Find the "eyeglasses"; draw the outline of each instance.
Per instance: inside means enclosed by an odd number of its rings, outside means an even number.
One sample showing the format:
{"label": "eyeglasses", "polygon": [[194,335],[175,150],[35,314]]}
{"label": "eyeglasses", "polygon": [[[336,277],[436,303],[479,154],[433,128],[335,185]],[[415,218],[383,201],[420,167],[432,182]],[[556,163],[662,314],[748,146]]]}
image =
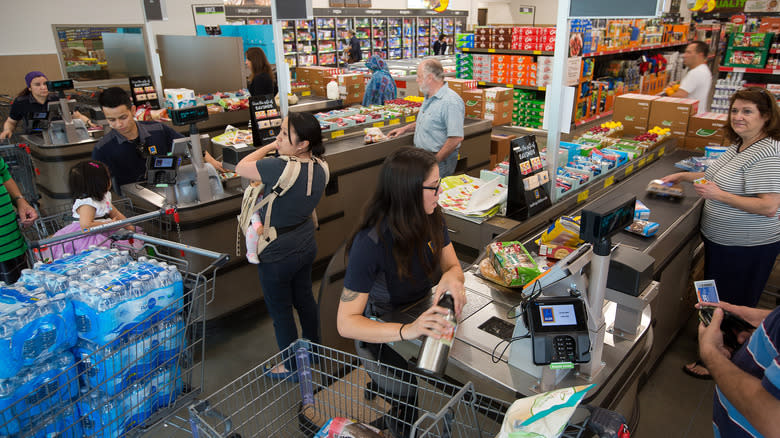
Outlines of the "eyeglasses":
{"label": "eyeglasses", "polygon": [[423,189],[430,190],[434,191],[434,193],[439,191],[441,186],[441,180],[439,180],[435,186],[422,186]]}

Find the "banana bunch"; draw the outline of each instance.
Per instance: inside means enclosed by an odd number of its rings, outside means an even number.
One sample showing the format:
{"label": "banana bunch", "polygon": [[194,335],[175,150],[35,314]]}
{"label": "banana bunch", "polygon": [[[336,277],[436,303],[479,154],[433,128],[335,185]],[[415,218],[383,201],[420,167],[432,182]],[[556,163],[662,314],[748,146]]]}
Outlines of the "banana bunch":
{"label": "banana bunch", "polygon": [[711,12],[715,9],[716,5],[716,0],[696,0],[695,4],[689,9],[692,11],[699,11],[707,13]]}

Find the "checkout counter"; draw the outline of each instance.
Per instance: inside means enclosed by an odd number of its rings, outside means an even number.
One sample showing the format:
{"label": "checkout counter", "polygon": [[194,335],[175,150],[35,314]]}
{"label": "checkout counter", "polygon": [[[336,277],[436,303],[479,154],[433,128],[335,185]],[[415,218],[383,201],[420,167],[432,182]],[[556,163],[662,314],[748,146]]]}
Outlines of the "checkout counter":
{"label": "checkout counter", "polygon": [[[468,303],[463,310],[445,375],[458,382],[473,382],[477,391],[508,401],[554,388],[595,383],[584,402],[619,411],[627,418],[632,418],[639,384],[692,313],[694,300],[688,293],[692,260],[698,243],[698,223],[703,202],[690,185],[684,185],[684,197],[679,201],[657,198],[645,192],[649,180],[677,171],[673,164],[691,155],[691,151],[675,150],[667,142],[664,156],[650,163],[599,191],[587,201],[553,206],[537,216],[549,222],[561,214],[576,215],[589,210],[604,211],[604,207],[635,196],[651,209],[651,220],[660,224],[657,235],[647,238],[627,233],[620,226],[611,237],[611,261],[593,253],[593,245],[587,244],[551,269],[557,276],[546,281],[541,277],[541,292],[545,295],[568,296],[574,291],[591,303],[588,312],[601,309],[588,318],[592,356],[590,361],[557,371],[533,364],[531,340],[522,337],[528,333],[522,318],[516,318],[519,306],[534,289],[509,289],[482,278],[478,266],[485,253],[464,272]],[[521,241],[530,251],[541,233],[540,222],[530,220],[519,224],[496,237],[494,241]],[[433,303],[428,299],[391,316],[389,320],[410,323]],[[396,343],[396,349],[412,361],[418,353],[419,341]],[[599,284],[605,285],[603,295],[594,297],[593,290]],[[506,339],[520,338],[507,347]]]}

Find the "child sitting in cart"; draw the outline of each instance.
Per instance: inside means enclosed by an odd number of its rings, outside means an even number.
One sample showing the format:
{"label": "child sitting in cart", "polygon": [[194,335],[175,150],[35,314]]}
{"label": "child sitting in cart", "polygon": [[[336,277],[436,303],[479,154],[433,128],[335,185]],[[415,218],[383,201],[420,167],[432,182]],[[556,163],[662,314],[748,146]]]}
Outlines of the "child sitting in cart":
{"label": "child sitting in cart", "polygon": [[[127,219],[112,203],[110,172],[104,163],[92,159],[78,163],[70,169],[69,180],[71,195],[75,200],[72,209],[72,216],[75,221],[56,232],[54,236],[61,236],[80,231],[87,233],[93,228],[112,222]],[[92,246],[99,246],[108,247],[111,243],[111,236],[116,230],[108,230],[104,232],[92,234],[52,246],[51,251],[52,259],[57,259],[64,253],[77,253]],[[125,241],[116,242],[123,246],[130,246],[134,243]],[[126,228],[136,232],[136,227],[130,225]]]}

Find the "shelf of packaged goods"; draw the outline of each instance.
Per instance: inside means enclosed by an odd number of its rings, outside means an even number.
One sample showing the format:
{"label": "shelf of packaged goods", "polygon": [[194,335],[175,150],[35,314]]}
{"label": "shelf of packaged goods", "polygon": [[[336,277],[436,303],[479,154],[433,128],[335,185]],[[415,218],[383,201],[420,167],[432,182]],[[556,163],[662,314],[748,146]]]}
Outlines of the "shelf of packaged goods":
{"label": "shelf of packaged goods", "polygon": [[497,54],[520,55],[536,55],[553,56],[555,52],[549,51],[532,51],[516,50],[494,49],[485,49],[467,48],[458,48],[464,52],[483,54]]}
{"label": "shelf of packaged goods", "polygon": [[514,88],[527,90],[538,91],[545,91],[547,87],[541,86],[529,86],[513,84],[503,83],[497,83],[482,81],[478,81],[477,84],[481,86],[499,87]]}
{"label": "shelf of packaged goods", "polygon": [[610,110],[597,115],[575,121],[572,125],[575,127],[581,126],[585,124],[611,116],[612,116],[613,112],[614,111]]}
{"label": "shelf of packaged goods", "polygon": [[322,50],[317,53],[322,54],[334,53],[337,52],[334,50]]}
{"label": "shelf of packaged goods", "polygon": [[780,75],[780,68],[773,69],[769,68],[758,68],[736,67],[731,67],[719,66],[719,71],[724,72],[735,72],[748,73],[763,74]]}
{"label": "shelf of packaged goods", "polygon": [[334,30],[335,28],[331,26],[326,27],[322,26],[318,26],[317,29],[320,30]]}
{"label": "shelf of packaged goods", "polygon": [[581,55],[584,57],[591,57],[608,55],[641,51],[659,49],[682,46],[689,44],[686,42],[673,42],[671,43],[665,43],[654,45],[646,45],[626,48],[595,52],[588,53]]}
{"label": "shelf of packaged goods", "polygon": [[780,54],[780,49],[770,49],[769,53],[772,54]]}

